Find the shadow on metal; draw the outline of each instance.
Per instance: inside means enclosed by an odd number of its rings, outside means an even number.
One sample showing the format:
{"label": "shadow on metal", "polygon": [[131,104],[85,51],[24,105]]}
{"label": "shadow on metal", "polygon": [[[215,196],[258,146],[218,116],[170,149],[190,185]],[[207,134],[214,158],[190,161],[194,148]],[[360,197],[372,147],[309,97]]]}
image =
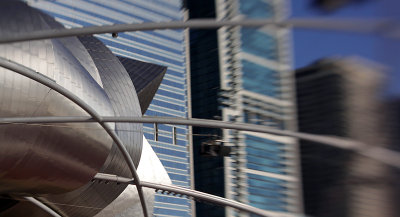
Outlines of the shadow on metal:
{"label": "shadow on metal", "polygon": [[32,197],[24,197],[25,199],[34,204],[52,216],[57,217],[63,217],[60,215],[56,212],[38,200]]}

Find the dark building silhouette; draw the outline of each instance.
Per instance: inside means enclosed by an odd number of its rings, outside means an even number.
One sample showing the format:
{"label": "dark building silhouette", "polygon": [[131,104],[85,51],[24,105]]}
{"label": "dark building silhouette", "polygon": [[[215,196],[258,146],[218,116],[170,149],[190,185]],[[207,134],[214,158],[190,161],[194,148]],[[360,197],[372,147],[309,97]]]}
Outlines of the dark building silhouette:
{"label": "dark building silhouette", "polygon": [[[221,88],[220,82],[218,49],[217,30],[194,30],[190,31],[191,67],[192,108],[192,117],[196,118],[211,119],[221,117],[221,110],[219,109],[218,94]],[[200,191],[212,193],[218,196],[225,197],[224,183],[223,156],[202,156],[201,143],[207,144],[210,140],[210,137],[200,136],[193,136],[193,147],[195,179],[195,188]],[[190,11],[190,19],[203,18],[216,18],[214,0],[208,0],[204,1],[188,1],[188,7]],[[216,217],[225,215],[225,208],[214,206],[199,202],[196,202],[196,216],[203,216]],[[194,126],[193,131],[194,135],[202,134],[207,135],[215,135],[214,139],[219,139],[222,135],[221,129],[199,128]]]}
{"label": "dark building silhouette", "polygon": [[[400,98],[390,98],[385,101],[385,122],[387,125],[387,136],[389,139],[389,143],[388,148],[395,151],[400,152]],[[400,206],[397,206],[397,202],[400,198],[400,169],[396,168],[391,168],[390,173],[390,180],[389,178],[390,183],[393,188],[392,195],[392,202],[394,205],[394,213],[400,214]]]}
{"label": "dark building silhouette", "polygon": [[[379,94],[384,81],[379,68],[376,64],[353,58],[348,59],[327,59],[319,61],[307,67],[297,70],[296,76],[299,131],[307,133],[345,137],[373,146],[386,146],[388,142],[384,120],[384,105]],[[343,217],[374,216],[390,217],[394,215],[391,190],[393,186],[390,181],[390,168],[383,164],[355,153],[337,148],[324,146],[313,142],[301,141],[301,161],[303,181],[303,189],[305,213],[311,216]]]}
{"label": "dark building silhouette", "polygon": [[355,4],[362,3],[367,1],[369,0],[313,0],[312,2],[312,6],[321,10],[325,12],[332,12],[344,7],[345,7],[351,4]]}

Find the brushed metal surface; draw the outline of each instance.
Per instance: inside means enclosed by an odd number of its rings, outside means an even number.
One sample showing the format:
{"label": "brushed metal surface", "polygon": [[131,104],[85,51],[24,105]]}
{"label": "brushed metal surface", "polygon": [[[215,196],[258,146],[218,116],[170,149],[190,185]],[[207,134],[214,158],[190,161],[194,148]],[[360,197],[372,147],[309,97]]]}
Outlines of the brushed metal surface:
{"label": "brushed metal surface", "polygon": [[[141,181],[145,181],[163,184],[171,185],[171,181],[169,177],[167,172],[151,146],[148,142],[144,136],[143,138],[143,149],[141,159],[137,170]],[[96,217],[102,217],[115,216],[124,217],[135,216],[139,217],[143,215],[137,191],[134,185],[129,185],[116,199],[95,216]],[[147,207],[151,216],[153,211],[155,197],[155,193],[154,189],[146,188],[144,190],[146,201]],[[103,181],[100,185],[107,186]],[[115,183],[111,183],[108,185],[116,185]]]}
{"label": "brushed metal surface", "polygon": [[[51,126],[35,125],[18,125],[0,126],[0,194],[9,193],[42,194],[67,192],[80,187],[87,183],[99,170],[106,160],[112,145],[112,140],[97,123],[85,124],[55,124]],[[82,54],[80,62],[73,53],[73,43],[67,47],[59,39],[26,42],[0,45],[0,56],[17,62],[35,70],[64,87],[70,90],[103,115],[115,115],[108,96],[92,75],[96,75],[96,71],[88,72],[89,67],[81,65],[82,60],[87,62],[94,61]],[[81,108],[59,94],[38,83],[6,69],[0,67],[0,117],[21,116],[40,116],[44,115],[55,116],[88,116]],[[0,2],[0,38],[12,34],[23,34],[30,31],[48,29],[54,20],[21,2],[6,0]]]}
{"label": "brushed metal surface", "polygon": [[[123,66],[110,50],[100,41],[92,36],[79,37],[79,41],[83,44],[92,58],[99,72],[105,92],[109,97],[113,108],[117,116],[132,116],[141,117],[141,111],[138,98],[136,94],[135,88],[128,74]],[[90,182],[82,187],[73,191],[64,194],[56,195],[51,195],[40,198],[51,207],[66,216],[93,216],[119,196],[125,189],[128,186],[124,184],[118,185],[106,185],[95,182]],[[117,123],[115,127],[117,134],[123,142],[132,158],[135,165],[139,164],[141,154],[143,133],[142,130],[142,124],[136,123]],[[132,177],[128,167],[116,145],[114,144],[100,172],[123,175],[127,177]],[[94,210],[86,207],[96,207]],[[138,202],[139,207],[141,202]]]}
{"label": "brushed metal surface", "polygon": [[[96,123],[54,123],[52,124],[22,124],[0,125],[0,194],[22,195],[32,195],[63,216],[93,216],[109,204],[125,190],[126,185],[102,185],[90,181],[97,172],[111,173],[127,177],[132,177],[128,167],[116,145],[101,126]],[[102,116],[141,116],[141,110],[135,88],[127,72],[121,63],[103,43],[90,35],[78,38],[74,37],[25,42],[0,45],[0,56],[21,64],[36,71],[42,75],[69,90],[93,108]],[[47,87],[7,69],[0,67],[0,117],[77,116],[89,116],[86,112],[71,101]],[[6,0],[0,2],[0,38],[15,34],[24,34],[31,31],[64,28],[49,16],[18,1]],[[126,147],[135,165],[139,165],[142,149],[142,123],[106,123],[114,130]],[[8,215],[19,213],[26,203],[19,203],[7,211]],[[36,207],[25,206],[25,212],[32,216],[39,216]]]}
{"label": "brushed metal surface", "polygon": [[127,71],[135,87],[138,96],[142,114],[144,114],[149,106],[157,91],[166,72],[167,67],[150,63],[140,61],[119,56],[117,56],[120,61],[124,67]]}

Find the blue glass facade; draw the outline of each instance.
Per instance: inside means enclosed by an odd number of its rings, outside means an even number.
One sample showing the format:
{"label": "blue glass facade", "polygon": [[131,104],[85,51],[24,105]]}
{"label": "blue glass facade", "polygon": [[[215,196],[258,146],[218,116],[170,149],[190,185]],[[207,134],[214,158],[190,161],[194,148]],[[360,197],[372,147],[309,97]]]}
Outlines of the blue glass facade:
{"label": "blue glass facade", "polygon": [[285,152],[284,148],[284,144],[271,140],[249,135],[245,135],[246,150],[247,168],[262,171],[275,173],[280,174],[286,174],[286,167],[284,164],[280,163],[286,159],[283,156]]}
{"label": "blue glass facade", "polygon": [[[259,124],[281,129],[290,129],[290,123],[294,118],[290,112],[290,105],[294,106],[290,97],[292,87],[282,85],[283,81],[288,80],[283,75],[285,67],[289,68],[289,64],[282,55],[283,42],[279,37],[283,36],[277,29],[267,28],[241,28],[239,32],[240,42],[240,52],[242,87],[246,92],[242,97],[243,121],[249,123]],[[290,202],[299,198],[297,182],[287,180],[294,180],[299,175],[295,164],[296,149],[288,149],[288,147],[295,145],[294,141],[277,140],[258,135],[243,133],[241,142],[246,146],[242,150],[245,154],[241,158],[245,163],[239,163],[238,167],[244,169],[247,173],[243,175],[247,184],[244,188],[246,193],[245,200],[251,205],[263,209],[280,212],[297,212],[301,210],[298,201]],[[267,18],[278,19],[281,12],[278,4],[273,1],[249,0],[239,0],[238,4],[240,16],[248,18]],[[285,88],[290,93],[285,95]]]}
{"label": "blue glass facade", "polygon": [[246,17],[251,18],[273,18],[276,10],[273,5],[273,1],[252,0],[239,0],[239,10],[240,14],[246,15]]}
{"label": "blue glass facade", "polygon": [[267,95],[278,99],[280,90],[279,79],[279,72],[269,68],[265,67],[253,62],[246,60],[242,60],[242,69],[243,73],[242,77],[243,87],[246,90],[254,92],[260,94]]}
{"label": "blue glass facade", "polygon": [[274,60],[278,60],[277,38],[271,35],[264,32],[258,31],[256,30],[258,29],[250,28],[242,28],[240,32],[241,32],[241,36],[242,46],[241,48],[243,52],[249,53],[269,59]]}
{"label": "blue glass facade", "polygon": [[[193,107],[193,117],[210,119],[219,118],[226,121],[252,123],[280,129],[295,130],[294,99],[294,89],[290,71],[291,67],[289,45],[290,30],[267,27],[256,28],[234,27],[224,27],[217,30],[191,30],[191,67],[192,91]],[[232,150],[230,156],[210,156],[195,149],[211,139],[206,137],[194,138],[195,185],[196,189],[245,203],[271,212],[271,216],[294,216],[302,211],[298,162],[298,151],[296,141],[291,138],[231,130],[206,130],[194,128],[194,133],[207,134],[222,140],[225,146],[230,146]],[[198,3],[189,0],[188,5],[191,18],[214,18],[223,20],[268,18],[278,20],[285,17],[285,1],[263,0],[205,0]],[[249,216],[228,208],[224,209],[197,203],[196,212],[198,216]]]}
{"label": "blue glass facade", "polygon": [[[168,68],[160,87],[145,115],[154,116],[188,117],[187,81],[185,35],[184,30],[156,30],[154,31],[128,32],[118,34],[118,38],[114,38],[109,34],[95,35],[116,55],[165,66]],[[98,25],[105,25],[125,23],[158,22],[176,20],[184,20],[185,13],[182,8],[182,0],[154,0],[150,1],[144,0],[77,0],[35,1],[27,0],[29,4],[47,13],[68,28]],[[158,125],[156,130],[154,124],[144,124],[144,134],[168,172],[173,184],[190,188],[191,179],[190,174],[188,139],[188,127],[184,126]],[[178,198],[167,195],[157,194],[154,209],[154,215],[171,216],[191,216],[191,205],[189,199]]]}
{"label": "blue glass facade", "polygon": [[[222,119],[228,121],[236,121],[267,126],[279,129],[295,130],[294,97],[294,85],[290,71],[291,67],[289,45],[290,30],[272,27],[255,28],[241,27],[232,28],[224,27],[218,31],[219,46],[221,89],[231,95],[226,105],[222,106]],[[223,139],[231,144],[233,151],[233,155],[224,158],[225,196],[281,215],[290,215],[302,212],[298,153],[297,142],[290,138],[254,133],[226,130],[223,134]],[[222,20],[237,19],[258,19],[262,18],[277,20],[284,19],[286,15],[285,1],[261,0],[216,0],[217,10],[217,18]],[[243,214],[226,208],[225,216],[242,216]]]}

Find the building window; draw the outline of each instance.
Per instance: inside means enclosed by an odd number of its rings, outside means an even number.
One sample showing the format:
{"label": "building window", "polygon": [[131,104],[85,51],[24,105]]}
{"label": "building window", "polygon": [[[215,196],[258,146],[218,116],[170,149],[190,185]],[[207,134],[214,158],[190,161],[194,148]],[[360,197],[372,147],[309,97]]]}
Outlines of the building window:
{"label": "building window", "polygon": [[176,127],[173,127],[172,130],[173,140],[173,144],[176,145],[177,145],[177,132]]}
{"label": "building window", "polygon": [[159,141],[158,136],[158,125],[156,122],[154,125],[154,139],[155,141]]}

